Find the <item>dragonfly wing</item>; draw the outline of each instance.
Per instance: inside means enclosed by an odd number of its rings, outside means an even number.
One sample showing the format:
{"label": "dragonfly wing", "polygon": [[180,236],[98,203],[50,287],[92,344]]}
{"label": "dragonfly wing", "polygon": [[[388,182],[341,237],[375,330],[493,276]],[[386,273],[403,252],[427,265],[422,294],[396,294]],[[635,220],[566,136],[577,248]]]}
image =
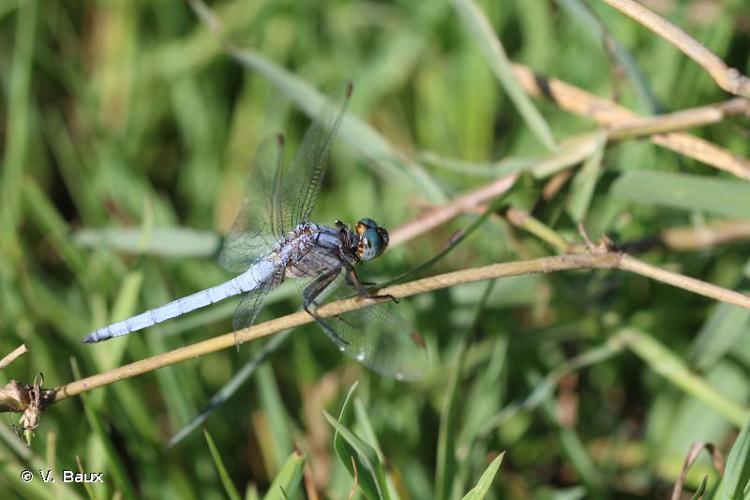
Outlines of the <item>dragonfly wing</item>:
{"label": "dragonfly wing", "polygon": [[325,102],[322,110],[305,133],[303,140],[291,165],[285,169],[283,160],[284,140],[281,135],[265,140],[259,147],[254,158],[247,189],[240,211],[232,228],[226,237],[219,258],[220,265],[233,272],[243,272],[254,262],[265,256],[279,238],[302,223],[308,221],[319,194],[332,141],[343,118],[351,95],[352,86],[349,82],[343,89],[332,94]]}
{"label": "dragonfly wing", "polygon": [[[397,314],[391,301],[385,300],[367,307],[335,316],[321,319],[318,323],[340,350],[371,369],[383,375],[403,380],[416,380],[426,376],[429,365],[428,356],[425,343],[420,334]],[[343,274],[317,297],[315,302],[319,304],[347,296],[352,290],[346,284]]]}
{"label": "dragonfly wing", "polygon": [[349,82],[341,89],[330,95],[326,100],[321,111],[306,132],[300,146],[288,172],[284,177],[282,191],[283,200],[287,201],[289,205],[289,210],[283,213],[284,223],[288,228],[293,228],[302,223],[307,222],[316,203],[322,184],[330,148],[337,131],[345,115],[346,109],[351,96],[352,84]]}
{"label": "dragonfly wing", "polygon": [[426,347],[423,338],[397,314],[390,302],[382,302],[365,308],[324,319],[318,322],[341,351],[378,373],[401,380],[416,380],[426,376],[428,368],[428,359]]}
{"label": "dragonfly wing", "polygon": [[233,329],[236,331],[253,325],[263,305],[264,300],[267,294],[277,286],[282,280],[281,272],[278,272],[268,280],[261,286],[245,294],[235,310],[233,318]]}
{"label": "dragonfly wing", "polygon": [[218,262],[226,269],[232,272],[244,272],[250,265],[266,255],[283,233],[282,228],[278,227],[281,221],[279,199],[280,192],[279,185],[282,173],[283,151],[283,136],[276,136],[266,140],[258,147],[251,166],[249,179],[239,212],[231,229],[224,239]]}

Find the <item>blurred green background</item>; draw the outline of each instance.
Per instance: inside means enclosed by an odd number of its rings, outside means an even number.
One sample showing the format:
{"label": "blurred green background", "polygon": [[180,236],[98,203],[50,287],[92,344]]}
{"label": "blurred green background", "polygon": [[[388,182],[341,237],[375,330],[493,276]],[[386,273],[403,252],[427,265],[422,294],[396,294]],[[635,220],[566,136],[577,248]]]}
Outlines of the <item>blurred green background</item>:
{"label": "blurred green background", "polygon": [[[670,227],[698,228],[730,217],[750,219],[750,187],[747,182],[640,140],[609,144],[593,178],[591,201],[571,209],[587,179],[567,183],[551,201],[538,203],[546,181],[522,169],[539,158],[554,156],[530,129],[492,71],[477,35],[452,4],[441,1],[223,1],[210,4],[229,38],[253,58],[250,67],[230,57],[185,1],[26,2],[0,1],[0,149],[0,355],[25,342],[31,351],[4,371],[1,378],[29,382],[41,371],[49,388],[86,376],[231,330],[232,300],[103,345],[83,345],[78,341],[91,330],[228,279],[213,258],[218,239],[233,223],[255,146],[272,133],[283,131],[292,152],[309,122],[305,89],[331,90],[352,79],[355,91],[348,111],[372,128],[340,130],[314,219],[323,223],[369,216],[392,229],[409,222],[431,207],[496,180],[517,158],[522,172],[504,205],[529,212],[569,242],[580,242],[575,221],[580,217],[594,238],[606,233],[619,243],[649,240]],[[313,324],[275,341],[265,363],[253,365],[267,339],[136,377],[54,405],[45,414],[29,448],[13,434],[14,415],[0,427],[0,484],[17,498],[75,497],[220,498],[233,494],[221,474],[244,496],[271,494],[284,498],[273,478],[290,487],[289,498],[305,498],[298,461],[278,475],[294,448],[305,455],[306,483],[323,497],[345,498],[352,488],[350,462],[333,452],[333,428],[322,411],[338,416],[350,387],[358,380],[344,425],[382,453],[376,459],[394,498],[458,498],[475,485],[495,455],[507,452],[487,497],[556,499],[667,497],[691,443],[709,440],[726,454],[749,411],[750,313],[633,275],[601,271],[522,277],[461,286],[403,300],[397,309],[426,336],[434,371],[422,382],[407,384],[381,378],[341,355]],[[478,1],[511,60],[647,114],[682,109],[728,99],[703,70],[663,40],[598,0]],[[750,6],[745,0],[665,1],[647,3],[716,52],[728,64],[750,73]],[[426,274],[555,254],[555,249],[493,215]],[[748,240],[693,252],[651,246],[639,258],[731,289],[748,289]],[[365,280],[382,282],[429,259],[478,216],[469,212],[385,254],[362,271]],[[200,428],[169,449],[164,446],[242,369],[251,376],[202,424],[216,443],[214,457]],[[78,456],[87,472],[105,471],[105,485],[82,486],[20,481],[21,469],[75,469]],[[733,119],[691,132],[743,156],[750,156],[747,120]],[[563,112],[551,102],[534,100],[557,142],[597,128],[594,122]],[[293,290],[275,294],[258,321],[288,314],[300,306]],[[687,480],[692,489],[709,473],[709,490],[718,481],[709,459],[698,460]],[[359,470],[358,481],[367,494],[367,471]]]}

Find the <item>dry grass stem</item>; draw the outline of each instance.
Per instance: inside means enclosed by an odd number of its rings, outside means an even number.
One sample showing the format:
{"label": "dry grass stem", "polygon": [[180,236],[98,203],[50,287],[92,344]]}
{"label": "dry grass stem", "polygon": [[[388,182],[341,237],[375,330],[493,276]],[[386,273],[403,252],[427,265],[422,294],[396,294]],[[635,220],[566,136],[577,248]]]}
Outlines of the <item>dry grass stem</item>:
{"label": "dry grass stem", "polygon": [[729,67],[714,53],[681,29],[633,0],[603,0],[608,4],[649,29],[671,43],[701,66],[715,81],[719,86],[728,92],[750,99],[750,79],[740,73],[737,69]]}
{"label": "dry grass stem", "polygon": [[569,179],[574,175],[574,169],[567,169],[559,172],[550,178],[545,184],[542,190],[542,199],[545,201],[549,201],[553,199],[565,185]]}
{"label": "dry grass stem", "polygon": [[710,224],[700,227],[687,227],[667,229],[661,233],[660,238],[669,248],[680,251],[693,250],[703,250],[712,248],[718,245],[737,241],[750,240],[750,221],[738,220],[736,221],[723,221]]}
{"label": "dry grass stem", "polygon": [[682,498],[684,485],[687,478],[687,474],[690,468],[696,461],[701,451],[704,449],[710,454],[715,469],[722,475],[724,474],[724,459],[721,453],[714,444],[705,442],[697,442],[692,445],[685,458],[679,477],[675,483],[671,497],[671,500],[679,500]]}
{"label": "dry grass stem", "polygon": [[[642,275],[704,296],[750,309],[750,296],[656,267],[624,254],[615,252],[597,251],[497,264],[447,273],[385,288],[379,292],[398,298],[403,298],[476,281],[529,274],[547,273],[571,270],[596,269],[620,269]],[[312,318],[306,313],[301,311],[241,330],[229,333],[122,366],[109,371],[69,383],[56,389],[54,402],[128,378],[224,349],[311,322]],[[334,302],[321,307],[318,312],[322,318],[347,312],[371,305],[374,300],[355,297]]]}
{"label": "dry grass stem", "polygon": [[[638,114],[609,100],[595,96],[577,87],[553,78],[547,78],[537,75],[528,67],[514,63],[514,72],[525,90],[536,97],[546,97],[566,111],[591,118],[599,124],[613,126],[639,117]],[[710,142],[682,132],[672,132],[650,136],[650,141],[655,144],[692,158],[741,178],[750,180],[750,161]]]}
{"label": "dry grass stem", "polygon": [[612,125],[608,129],[610,139],[617,140],[678,131],[696,127],[719,123],[727,117],[742,114],[750,117],[750,101],[742,98],[734,98],[726,102],[689,109],[662,115],[635,118]]}
{"label": "dry grass stem", "polygon": [[390,232],[390,246],[399,245],[443,224],[461,213],[470,211],[478,206],[499,196],[509,191],[516,181],[517,175],[509,175],[498,179],[490,184],[481,187],[440,206],[434,207],[421,216]]}
{"label": "dry grass stem", "polygon": [[631,272],[686,290],[727,303],[750,309],[750,296],[715,285],[703,281],[666,270],[642,261],[628,255],[623,255],[618,267],[622,270]]}
{"label": "dry grass stem", "polygon": [[3,370],[19,357],[24,354],[28,352],[28,348],[25,344],[21,344],[21,345],[10,353],[0,360],[0,370]]}

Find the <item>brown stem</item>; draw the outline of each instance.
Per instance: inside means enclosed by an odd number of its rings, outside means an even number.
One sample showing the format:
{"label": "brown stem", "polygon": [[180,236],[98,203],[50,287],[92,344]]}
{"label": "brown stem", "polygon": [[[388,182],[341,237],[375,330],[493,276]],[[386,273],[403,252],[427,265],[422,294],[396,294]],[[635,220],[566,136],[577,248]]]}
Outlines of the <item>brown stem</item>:
{"label": "brown stem", "polygon": [[737,69],[727,66],[723,60],[702,44],[693,38],[681,29],[633,0],[603,0],[608,4],[625,14],[671,43],[701,66],[715,81],[719,86],[728,92],[750,99],[750,79],[740,73]]}
{"label": "brown stem", "polygon": [[[718,300],[750,309],[750,296],[656,267],[624,254],[613,252],[594,252],[573,254],[522,261],[495,264],[443,274],[385,288],[380,292],[399,298],[420,294],[458,285],[482,280],[521,275],[585,269],[619,269],[631,272]],[[57,388],[54,402],[128,378],[210,353],[233,347],[238,344],[273,334],[311,322],[312,318],[304,312],[298,312],[241,330],[223,335],[128,364],[109,371],[78,380]],[[355,297],[334,302],[319,308],[317,312],[322,318],[347,312],[374,304],[377,300]]]}
{"label": "brown stem", "polygon": [[[637,118],[639,115],[631,110],[609,100],[594,95],[584,90],[557,79],[549,78],[536,74],[528,67],[518,64],[513,64],[513,71],[526,92],[537,97],[546,97],[562,109],[572,113],[588,117],[602,125],[612,125]],[[692,158],[741,178],[750,180],[750,161],[710,142],[686,133],[677,132],[652,135],[649,140],[655,144]]]}
{"label": "brown stem", "polygon": [[19,357],[24,354],[28,352],[28,347],[24,344],[22,344],[12,352],[8,354],[0,360],[0,370],[3,370]]}

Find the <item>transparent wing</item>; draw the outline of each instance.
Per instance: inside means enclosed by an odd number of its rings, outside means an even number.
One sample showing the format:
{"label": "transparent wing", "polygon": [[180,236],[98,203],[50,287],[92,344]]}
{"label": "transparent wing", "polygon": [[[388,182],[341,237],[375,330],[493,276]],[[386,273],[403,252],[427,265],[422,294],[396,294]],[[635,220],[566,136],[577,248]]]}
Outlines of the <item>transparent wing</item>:
{"label": "transparent wing", "polygon": [[284,143],[283,136],[279,135],[265,140],[257,149],[250,169],[249,178],[242,204],[234,223],[224,240],[219,256],[219,263],[226,269],[232,272],[244,272],[250,265],[266,255],[273,245],[283,233],[280,227],[282,219],[280,180],[283,171],[282,167]]}
{"label": "transparent wing", "polygon": [[[383,375],[401,380],[416,380],[427,376],[429,362],[425,343],[420,334],[398,315],[392,302],[387,299],[368,307],[316,321],[340,350],[371,369]],[[353,291],[346,283],[341,275],[316,300],[318,304],[351,295]]]}
{"label": "transparent wing", "polygon": [[289,169],[283,180],[282,194],[283,200],[288,200],[288,210],[284,210],[283,217],[284,226],[290,229],[302,223],[307,222],[316,203],[321,187],[331,144],[342,121],[352,92],[352,85],[349,81],[342,89],[335,92],[327,98],[322,110],[308,129]]}
{"label": "transparent wing", "polygon": [[245,294],[235,310],[233,318],[233,329],[236,331],[253,325],[263,305],[264,299],[268,293],[282,282],[280,271],[276,275],[271,278],[262,286],[250,291]]}

